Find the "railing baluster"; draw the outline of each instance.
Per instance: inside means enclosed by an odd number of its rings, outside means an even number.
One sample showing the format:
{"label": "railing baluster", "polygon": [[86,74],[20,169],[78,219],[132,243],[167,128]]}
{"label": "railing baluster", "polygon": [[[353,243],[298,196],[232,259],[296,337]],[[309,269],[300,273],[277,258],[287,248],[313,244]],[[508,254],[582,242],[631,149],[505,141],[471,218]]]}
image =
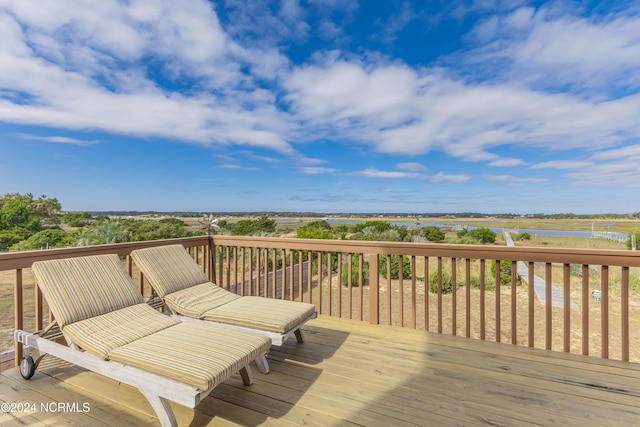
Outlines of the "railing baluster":
{"label": "railing baluster", "polygon": [[590,311],[589,308],[590,303],[589,282],[589,265],[583,264],[582,267],[582,292],[581,296],[582,310],[582,355],[589,355],[589,316]]}
{"label": "railing baluster", "polygon": [[272,273],[271,272],[272,278],[272,298],[278,298],[277,291],[277,269],[278,271],[277,264],[278,266],[277,259],[277,254],[278,250],[274,248],[273,250],[272,248],[272,261],[271,265]]}
{"label": "railing baluster", "polygon": [[[269,262],[270,264],[269,257],[270,253],[269,248],[264,248],[263,272],[264,290],[264,294],[266,298],[270,297],[269,290],[270,292],[269,281]],[[273,297],[273,295],[270,296]]]}
{"label": "railing baluster", "polygon": [[518,341],[517,318],[517,313],[516,309],[517,299],[516,300],[517,292],[517,262],[514,260],[512,260],[511,265],[511,324],[512,344],[516,346]]}
{"label": "railing baluster", "polygon": [[411,327],[416,330],[416,307],[417,303],[416,296],[416,257],[412,255],[411,258]]}
{"label": "railing baluster", "polygon": [[528,264],[528,328],[528,347],[534,347],[535,343],[535,311],[534,307],[535,297],[534,293],[535,289],[535,285],[534,262],[530,261]]}
{"label": "railing baluster", "polygon": [[352,319],[353,315],[352,314],[353,307],[352,302],[352,288],[353,282],[352,284],[353,262],[353,253],[348,253],[348,265],[347,276],[348,274],[347,287],[348,291],[347,295],[348,315],[348,319]]}
{"label": "railing baluster", "polygon": [[545,323],[546,327],[545,340],[545,347],[548,351],[552,349],[552,263],[545,263],[545,285],[546,289],[545,308]]}
{"label": "railing baluster", "polygon": [[342,317],[342,285],[341,281],[342,277],[342,252],[338,252],[337,257],[337,305],[338,317]]}
{"label": "railing baluster", "polygon": [[451,277],[452,295],[452,299],[451,306],[452,304],[451,325],[451,334],[455,336],[457,333],[457,286],[456,282],[457,280],[457,268],[456,259],[454,256],[451,260]]}
{"label": "railing baluster", "polygon": [[289,261],[289,301],[295,301],[295,261],[294,257],[295,251],[291,250],[288,255]]}
{"label": "railing baluster", "polygon": [[392,325],[391,303],[392,305],[391,294],[391,255],[386,255],[386,298],[387,320],[387,325]]}
{"label": "railing baluster", "polygon": [[372,254],[369,258],[369,264],[370,268],[369,277],[369,320],[371,324],[379,324],[379,273],[380,275],[379,266],[379,260],[378,255]]}
{"label": "railing baluster", "polygon": [[217,283],[220,287],[224,287],[224,246],[220,246],[218,251],[218,279]]}
{"label": "railing baluster", "polygon": [[225,263],[226,269],[225,280],[226,278],[225,285],[225,289],[230,290],[231,284],[231,246],[226,246],[226,261]]}
{"label": "railing baluster", "polygon": [[364,285],[364,256],[361,252],[358,256],[359,262],[358,271],[359,269],[358,276],[359,284],[358,288],[359,300],[359,320],[364,320],[364,306],[363,308],[364,300],[364,289],[363,291]]}
{"label": "railing baluster", "polygon": [[501,342],[501,260],[497,259],[495,262],[496,267],[495,276],[494,280],[495,280],[495,342]]}
{"label": "railing baluster", "polygon": [[332,262],[333,252],[327,252],[327,262],[328,270],[327,277],[328,287],[327,291],[328,311],[328,316],[332,316],[333,301],[332,290]]}
{"label": "railing baluster", "polygon": [[242,249],[242,259],[241,280],[241,291],[240,295],[245,297],[247,290],[245,289],[247,285],[246,280],[246,265],[247,247],[243,246]]}
{"label": "railing baluster", "polygon": [[313,253],[312,251],[308,251],[307,254],[308,269],[307,270],[307,290],[308,298],[307,298],[309,303],[312,303],[313,299],[312,295],[313,291],[312,275]]}
{"label": "railing baluster", "polygon": [[608,309],[609,301],[609,268],[606,264],[601,267],[601,306],[600,304],[601,312],[601,357],[607,359],[609,356],[609,329],[608,325],[609,321]]}
{"label": "railing baluster", "polygon": [[238,285],[243,285],[239,283],[238,267],[238,247],[234,246],[233,254],[234,260],[234,283],[235,293],[237,294],[241,294],[238,289]]}
{"label": "railing baluster", "polygon": [[566,263],[563,266],[563,310],[564,314],[563,337],[563,351],[569,353],[571,349],[571,345],[570,341],[571,337],[571,320],[570,305],[571,301],[570,284],[570,265]]}
{"label": "railing baluster", "polygon": [[485,259],[480,259],[480,340],[486,340],[486,334],[485,311],[486,311],[485,304],[485,290],[486,268],[486,264]]}
{"label": "railing baluster", "polygon": [[[20,330],[24,329],[24,317],[23,306],[24,302],[23,297],[23,269],[16,269],[14,279],[14,327],[16,330]],[[14,361],[15,366],[18,366],[23,354],[23,345],[15,340],[14,345],[15,352]]]}
{"label": "railing baluster", "polygon": [[424,289],[424,313],[425,331],[430,331],[430,320],[429,299],[430,289],[429,266],[429,260],[428,256],[424,256],[424,282],[425,280]]}
{"label": "railing baluster", "polygon": [[465,318],[465,333],[467,338],[471,338],[471,259],[466,257],[465,262],[465,280],[466,292],[465,311],[466,309]]}
{"label": "railing baluster", "polygon": [[621,347],[621,360],[629,362],[629,267],[622,267],[621,282]]}
{"label": "railing baluster", "polygon": [[437,321],[437,329],[438,333],[442,333],[443,323],[443,318],[442,295],[442,257],[438,257],[437,260],[437,312],[438,316]]}
{"label": "railing baluster", "polygon": [[35,321],[35,326],[37,332],[43,329],[44,322],[43,321],[43,296],[41,290],[36,284],[34,287],[34,299]]}
{"label": "railing baluster", "polygon": [[254,273],[255,279],[255,296],[264,296],[261,290],[261,286],[262,264],[262,248],[258,247],[254,248],[255,264],[255,269]]}
{"label": "railing baluster", "polygon": [[323,268],[322,264],[323,252],[318,250],[318,297],[317,301],[318,313],[322,315],[322,301],[323,275]]}
{"label": "railing baluster", "polygon": [[399,292],[398,301],[399,323],[399,327],[404,327],[404,293],[403,288],[404,278],[403,273],[404,259],[403,255],[399,255],[398,280],[398,294]]}

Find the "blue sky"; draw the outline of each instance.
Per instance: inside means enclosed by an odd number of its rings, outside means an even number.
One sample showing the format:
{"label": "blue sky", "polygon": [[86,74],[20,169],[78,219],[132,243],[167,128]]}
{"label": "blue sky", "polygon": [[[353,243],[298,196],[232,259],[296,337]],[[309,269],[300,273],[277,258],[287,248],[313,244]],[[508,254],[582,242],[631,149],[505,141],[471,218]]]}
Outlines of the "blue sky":
{"label": "blue sky", "polygon": [[461,1],[290,0],[272,1],[138,0],[118,1],[60,0],[0,0],[0,193],[17,192],[58,198],[65,210],[400,212],[627,213],[640,211],[640,2],[634,1],[589,2]]}

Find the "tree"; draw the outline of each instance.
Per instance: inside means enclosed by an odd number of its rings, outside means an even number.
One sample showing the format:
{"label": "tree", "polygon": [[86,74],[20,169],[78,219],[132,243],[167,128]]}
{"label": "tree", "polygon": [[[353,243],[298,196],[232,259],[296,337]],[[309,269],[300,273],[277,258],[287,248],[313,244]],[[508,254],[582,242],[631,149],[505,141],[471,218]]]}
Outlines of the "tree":
{"label": "tree", "polygon": [[33,215],[31,207],[27,201],[16,199],[12,199],[4,203],[0,209],[0,230],[9,230],[17,228],[25,229],[34,233],[41,229],[41,223],[39,218]]}
{"label": "tree", "polygon": [[87,212],[66,212],[60,215],[60,222],[68,225],[71,227],[83,227],[91,224],[94,222],[93,218],[91,214]]}
{"label": "tree", "polygon": [[106,244],[124,243],[130,241],[131,231],[122,223],[118,221],[104,221],[94,226],[83,229],[77,241],[77,246],[84,246]]}
{"label": "tree", "polygon": [[58,224],[58,213],[61,209],[61,205],[56,198],[49,199],[45,194],[34,200],[33,194],[29,193],[23,195],[18,193],[8,193],[0,197],[0,208],[12,201],[23,201],[30,207],[32,215],[38,218],[42,221],[51,224]]}
{"label": "tree", "polygon": [[264,215],[259,218],[255,220],[241,220],[236,223],[231,230],[233,235],[258,235],[258,234],[274,232],[276,229],[276,221],[271,219],[266,215]]}
{"label": "tree", "polygon": [[35,250],[54,247],[64,247],[73,245],[73,239],[70,234],[59,228],[53,228],[49,229],[43,230],[33,235],[27,239],[14,244],[10,249],[12,251]]}

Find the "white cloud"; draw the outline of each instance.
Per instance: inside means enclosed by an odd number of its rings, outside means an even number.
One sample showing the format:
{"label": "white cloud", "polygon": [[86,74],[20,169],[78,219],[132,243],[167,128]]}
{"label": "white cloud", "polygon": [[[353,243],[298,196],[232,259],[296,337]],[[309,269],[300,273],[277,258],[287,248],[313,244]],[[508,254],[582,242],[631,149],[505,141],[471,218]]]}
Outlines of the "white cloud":
{"label": "white cloud", "polygon": [[218,165],[214,167],[217,168],[222,169],[237,170],[252,171],[256,171],[260,170],[260,168],[254,167],[248,167],[235,164],[225,164],[223,165]]}
{"label": "white cloud", "polygon": [[14,135],[20,138],[30,140],[35,140],[54,143],[75,145],[82,146],[88,146],[98,144],[99,142],[95,140],[83,140],[79,139],[60,136],[42,136],[27,134],[21,134],[19,133]]}
{"label": "white cloud", "polygon": [[[0,47],[0,120],[22,124],[81,129],[95,129],[122,134],[165,137],[203,144],[236,144],[270,148],[285,153],[294,152],[284,138],[294,126],[283,112],[276,108],[274,95],[252,84],[252,77],[240,71],[241,65],[235,58],[246,54],[223,33],[210,3],[203,1],[193,1],[183,4],[167,1],[136,1],[129,3],[68,1],[57,2],[13,1],[0,6],[0,31],[4,41]],[[182,91],[166,88],[147,76],[150,71],[141,60],[152,57],[168,79],[187,78],[192,86],[206,89]],[[266,55],[267,61],[253,61],[254,68],[282,68],[282,63],[277,60],[271,65],[267,65],[274,55]]]}
{"label": "white cloud", "polygon": [[434,182],[441,182],[445,181],[457,183],[467,182],[472,177],[465,174],[449,174],[442,172],[434,174],[426,174],[414,172],[387,171],[383,171],[373,167],[363,170],[351,173],[348,175],[362,176],[367,178],[384,179],[411,179]]}
{"label": "white cloud", "polygon": [[487,165],[494,167],[510,167],[521,166],[525,164],[524,160],[516,158],[498,158],[498,159],[490,161]]}
{"label": "white cloud", "polygon": [[323,167],[300,167],[302,168],[298,168],[298,171],[303,174],[310,175],[327,174],[336,172],[336,169]]}
{"label": "white cloud", "polygon": [[537,88],[569,88],[576,93],[605,94],[608,88],[638,88],[640,84],[640,15],[639,10],[627,9],[623,12],[598,15],[581,16],[581,9],[569,8],[563,3],[555,2],[536,9],[529,7],[522,7],[506,15],[489,17],[475,26],[472,37],[483,44],[465,58],[468,64],[478,66],[486,74],[497,72],[503,78],[515,79],[527,82]]}
{"label": "white cloud", "polygon": [[415,178],[419,176],[418,174],[414,173],[394,171],[382,171],[375,168],[367,168],[367,169],[360,171],[352,173],[352,175],[358,175],[363,176],[369,178],[397,179],[402,178]]}
{"label": "white cloud", "polygon": [[500,175],[488,174],[483,174],[482,177],[488,181],[504,182],[515,183],[541,183],[547,181],[547,178],[531,177],[532,178],[526,177],[519,177],[507,174]]}
{"label": "white cloud", "polygon": [[555,160],[553,161],[543,162],[530,166],[530,169],[557,169],[561,170],[572,169],[579,169],[589,167],[593,165],[593,162],[588,161],[572,160]]}
{"label": "white cloud", "polygon": [[428,168],[422,164],[421,163],[413,162],[406,162],[404,163],[400,163],[396,165],[396,168],[401,170],[405,170],[417,172],[424,172],[428,170]]}

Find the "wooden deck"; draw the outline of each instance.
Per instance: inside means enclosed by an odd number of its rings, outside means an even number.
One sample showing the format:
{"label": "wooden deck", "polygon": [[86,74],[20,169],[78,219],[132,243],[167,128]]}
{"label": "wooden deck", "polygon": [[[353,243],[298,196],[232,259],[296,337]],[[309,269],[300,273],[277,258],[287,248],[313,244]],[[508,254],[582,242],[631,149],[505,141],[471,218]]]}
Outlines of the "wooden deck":
{"label": "wooden deck", "polygon": [[[180,426],[207,426],[310,425],[320,426],[481,425],[616,426],[637,425],[640,418],[640,365],[472,340],[321,316],[305,326],[305,344],[289,340],[281,349],[273,348],[269,357],[272,372],[263,376],[254,368],[255,384],[244,387],[238,374],[219,387],[194,410],[172,404]],[[46,357],[41,368],[31,381],[23,380],[15,368],[0,373],[0,401],[35,404],[25,413],[0,413],[0,426],[31,425],[125,426],[158,425],[150,407],[142,395],[130,387]]]}

